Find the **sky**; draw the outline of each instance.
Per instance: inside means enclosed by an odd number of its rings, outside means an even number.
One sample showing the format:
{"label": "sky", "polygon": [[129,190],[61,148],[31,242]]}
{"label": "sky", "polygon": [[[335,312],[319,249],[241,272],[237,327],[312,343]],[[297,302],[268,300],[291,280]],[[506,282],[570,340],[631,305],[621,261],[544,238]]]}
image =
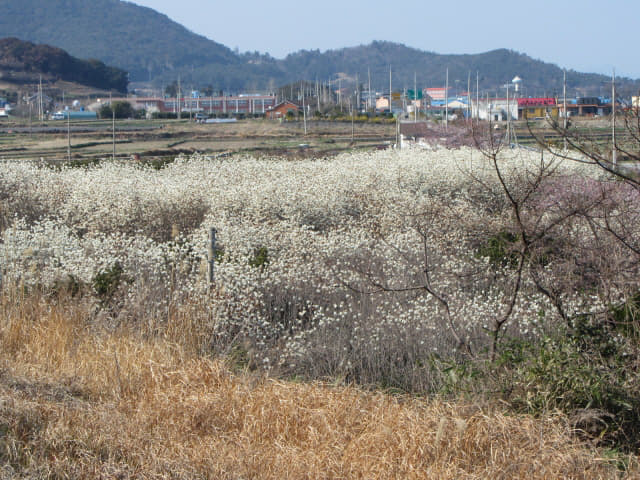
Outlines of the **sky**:
{"label": "sky", "polygon": [[433,2],[422,0],[389,1],[371,0],[324,0],[317,2],[298,0],[245,1],[193,0],[132,0],[137,4],[151,8],[165,14],[190,30],[241,52],[258,51],[280,59],[297,50],[324,50],[367,44],[374,40],[386,40],[437,53],[480,53],[499,48],[507,48],[562,67],[579,71],[610,74],[615,67],[617,75],[640,78],[640,54],[638,50],[638,19],[640,15],[640,0],[539,0],[535,1],[467,0]]}

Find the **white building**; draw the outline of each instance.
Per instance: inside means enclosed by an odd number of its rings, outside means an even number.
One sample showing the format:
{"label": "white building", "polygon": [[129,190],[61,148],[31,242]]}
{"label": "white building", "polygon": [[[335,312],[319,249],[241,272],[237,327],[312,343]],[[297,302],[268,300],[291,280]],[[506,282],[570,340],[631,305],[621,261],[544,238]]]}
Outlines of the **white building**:
{"label": "white building", "polygon": [[506,98],[489,98],[487,103],[487,99],[480,99],[478,103],[472,97],[472,116],[484,120],[490,120],[493,122],[502,122],[507,121],[507,116],[510,112],[510,120],[518,120],[518,102],[516,98],[510,98],[508,102]]}

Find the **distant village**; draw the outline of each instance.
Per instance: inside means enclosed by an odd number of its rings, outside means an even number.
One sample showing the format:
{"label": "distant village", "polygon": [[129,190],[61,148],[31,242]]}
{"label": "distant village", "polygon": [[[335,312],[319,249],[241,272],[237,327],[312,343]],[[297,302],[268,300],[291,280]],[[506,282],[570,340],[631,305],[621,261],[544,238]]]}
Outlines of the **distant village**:
{"label": "distant village", "polygon": [[[206,96],[197,90],[190,91],[188,95],[161,96],[130,94],[125,97],[95,98],[88,100],[73,100],[67,105],[48,96],[42,90],[22,98],[22,117],[28,105],[29,117],[54,120],[99,118],[102,108],[117,103],[127,103],[144,118],[187,118],[199,122],[231,120],[248,117],[260,117],[282,121],[303,116],[320,117],[331,111],[345,115],[384,115],[399,118],[435,118],[450,121],[469,117],[496,122],[505,122],[509,120],[556,118],[580,116],[593,117],[611,115],[613,108],[612,96],[596,96],[565,98],[554,96],[530,97],[521,94],[523,80],[516,76],[505,88],[501,95],[467,91],[458,92],[448,86],[398,91],[376,92],[367,89],[333,88],[328,92],[304,83],[288,94],[246,94]],[[639,96],[628,99],[616,98],[615,103],[620,110],[638,106]],[[0,118],[6,118],[13,113],[14,106],[0,96]]]}

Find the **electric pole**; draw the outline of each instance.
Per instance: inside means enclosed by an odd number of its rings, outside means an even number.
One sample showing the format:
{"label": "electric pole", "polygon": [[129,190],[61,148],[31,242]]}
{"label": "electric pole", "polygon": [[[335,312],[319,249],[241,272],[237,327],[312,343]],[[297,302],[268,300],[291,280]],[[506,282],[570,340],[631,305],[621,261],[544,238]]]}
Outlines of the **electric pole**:
{"label": "electric pole", "polygon": [[447,132],[448,128],[448,77],[448,67],[446,70],[446,75],[445,90],[444,94],[445,98],[445,123],[444,121],[445,127],[445,132]]}
{"label": "electric pole", "polygon": [[616,104],[615,73],[615,67],[612,74],[612,144],[612,161],[614,166],[616,166],[617,162],[616,134]]}
{"label": "electric pole", "polygon": [[563,127],[564,147],[564,151],[567,152],[567,111],[566,88],[566,69],[564,69],[563,74]]}

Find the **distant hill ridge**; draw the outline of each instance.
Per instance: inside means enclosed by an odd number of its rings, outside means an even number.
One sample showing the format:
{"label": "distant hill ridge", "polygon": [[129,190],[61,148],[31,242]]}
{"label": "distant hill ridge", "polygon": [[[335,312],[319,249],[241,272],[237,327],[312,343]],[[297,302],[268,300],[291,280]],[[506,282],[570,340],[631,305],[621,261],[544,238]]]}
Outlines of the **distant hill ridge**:
{"label": "distant hill ridge", "polygon": [[[501,49],[475,55],[444,55],[423,51],[392,42],[377,41],[370,44],[321,52],[317,50],[296,52],[283,59],[275,59],[267,54],[235,52],[221,44],[194,33],[163,15],[149,8],[118,0],[4,0],[0,19],[0,34],[62,47],[72,55],[83,58],[95,58],[128,71],[132,81],[152,81],[166,84],[181,77],[185,85],[196,86],[210,85],[217,90],[233,91],[267,89],[273,90],[280,85],[299,80],[325,80],[341,72],[354,79],[357,73],[363,85],[370,70],[373,89],[384,90],[388,88],[388,70],[391,65],[394,88],[412,88],[415,72],[421,85],[444,86],[445,69],[449,68],[450,84],[457,91],[466,90],[469,73],[475,86],[475,72],[479,72],[481,89],[495,89],[518,75],[524,79],[525,94],[538,95],[558,93],[562,88],[562,71],[559,67],[511,50]],[[609,80],[607,76],[569,71],[568,89],[586,94],[597,94]],[[619,89],[637,92],[640,81],[620,78]]]}
{"label": "distant hill ridge", "polygon": [[108,66],[98,60],[82,60],[71,56],[60,48],[23,41],[16,38],[5,38],[0,40],[0,71],[6,80],[18,79],[22,80],[27,79],[33,81],[35,75],[44,74],[49,78],[65,80],[101,89],[126,92],[128,83],[127,72],[118,68]]}

